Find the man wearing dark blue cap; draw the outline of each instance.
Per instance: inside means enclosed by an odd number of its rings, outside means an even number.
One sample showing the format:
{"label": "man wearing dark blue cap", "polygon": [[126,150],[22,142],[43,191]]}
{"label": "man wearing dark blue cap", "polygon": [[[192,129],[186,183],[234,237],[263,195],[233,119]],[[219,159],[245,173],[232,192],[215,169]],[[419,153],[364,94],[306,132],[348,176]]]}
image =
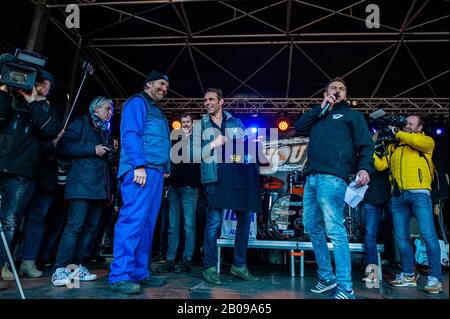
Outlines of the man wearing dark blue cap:
{"label": "man wearing dark blue cap", "polygon": [[170,172],[170,133],[167,120],[157,104],[167,93],[169,86],[168,76],[152,70],[145,82],[144,91],[129,98],[124,104],[122,109],[121,134],[121,150],[118,177],[121,182],[121,193],[123,202],[115,228],[114,249],[114,260],[112,264],[109,279],[110,285],[113,290],[124,294],[134,294],[140,292],[141,287],[155,287],[165,284],[166,278],[151,276],[148,267],[148,258],[151,248],[153,233],[161,203],[164,176]]}

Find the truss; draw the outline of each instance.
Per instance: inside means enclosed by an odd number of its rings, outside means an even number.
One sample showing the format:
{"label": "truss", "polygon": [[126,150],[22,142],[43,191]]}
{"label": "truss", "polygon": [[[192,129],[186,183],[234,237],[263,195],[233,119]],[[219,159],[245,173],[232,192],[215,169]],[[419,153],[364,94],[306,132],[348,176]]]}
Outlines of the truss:
{"label": "truss", "polygon": [[[96,6],[109,15],[115,15],[117,19],[93,30],[69,31],[63,27],[62,13],[67,1],[59,0],[46,0],[50,15],[50,21],[74,43],[87,58],[102,62],[101,56],[107,57],[114,62],[110,65],[101,62],[101,68],[106,71],[107,79],[120,95],[116,99],[116,105],[121,105],[129,93],[124,91],[110,69],[116,63],[127,68],[140,76],[145,78],[145,72],[134,67],[131,61],[120,60],[108,48],[128,48],[132,50],[149,47],[171,47],[179,53],[166,69],[171,70],[181,55],[188,54],[194,70],[193,79],[198,83],[198,87],[204,92],[205,74],[201,74],[198,66],[199,56],[206,59],[236,81],[236,88],[230,91],[225,103],[225,108],[238,112],[276,113],[280,111],[293,112],[302,112],[320,99],[321,89],[307,98],[294,98],[289,96],[292,89],[292,62],[294,54],[311,63],[322,76],[325,83],[331,78],[324,67],[324,62],[315,60],[302,49],[304,44],[322,46],[362,44],[370,44],[379,45],[380,50],[376,54],[357,65],[349,65],[349,70],[339,76],[345,78],[383,55],[389,54],[390,58],[375,86],[367,98],[356,98],[356,109],[366,112],[382,107],[388,111],[405,113],[416,112],[448,115],[448,97],[438,97],[431,82],[449,74],[448,65],[432,74],[421,66],[409,44],[449,43],[447,29],[430,32],[428,28],[423,28],[450,18],[446,12],[414,26],[416,17],[424,13],[423,9],[432,4],[430,0],[420,1],[412,0],[409,7],[405,7],[405,12],[399,12],[398,26],[380,24],[380,31],[360,32],[328,32],[316,33],[303,31],[313,25],[335,16],[343,17],[360,25],[366,23],[364,19],[353,14],[354,9],[371,3],[366,0],[357,0],[339,9],[316,5],[314,1],[290,0],[275,0],[270,4],[248,11],[241,9],[236,1],[182,0],[115,1],[87,1],[78,4],[83,11]],[[248,76],[241,78],[208,55],[203,48],[209,46],[252,46],[254,45],[277,46],[281,48],[264,63],[253,70],[249,70]],[[409,88],[389,97],[381,97],[380,89],[401,47],[405,48],[421,76],[421,81]],[[286,72],[286,79],[285,98],[266,97],[248,83],[265,67],[278,57],[285,49],[288,53],[288,68],[279,72]],[[193,17],[188,15],[186,9],[194,2],[213,2],[223,10],[230,10],[234,13],[233,17],[212,25],[196,28]],[[138,21],[152,29],[155,25],[166,34],[139,37],[131,36],[96,36],[100,33],[132,19]],[[186,98],[180,93],[170,89],[178,97],[165,100],[164,107],[167,112],[176,112],[187,110],[196,113],[203,113],[202,98]],[[234,32],[216,32],[220,28],[245,18],[250,19],[272,30],[264,33]],[[293,3],[319,10],[324,14],[320,17],[297,27],[292,27],[292,17],[299,18],[300,12],[294,8]],[[171,7],[182,27],[178,29],[168,21],[163,23],[144,17],[148,12]],[[286,13],[285,26],[275,25],[260,17],[261,12],[275,8],[284,8]],[[239,88],[244,86],[259,98],[230,98]],[[412,98],[415,89],[422,86],[428,86],[430,95],[422,98]]]}
{"label": "truss", "polygon": [[[352,108],[363,112],[368,113],[380,108],[390,113],[410,114],[417,113],[421,114],[449,116],[449,98],[355,98],[351,100]],[[224,103],[224,109],[237,113],[278,114],[282,112],[287,113],[302,113],[306,111],[313,105],[320,104],[323,100],[316,98],[227,98]],[[187,112],[198,114],[207,113],[203,106],[203,98],[170,98],[164,99],[161,105],[165,113],[169,114]],[[121,107],[126,99],[124,98],[115,98],[116,111],[120,111]]]}

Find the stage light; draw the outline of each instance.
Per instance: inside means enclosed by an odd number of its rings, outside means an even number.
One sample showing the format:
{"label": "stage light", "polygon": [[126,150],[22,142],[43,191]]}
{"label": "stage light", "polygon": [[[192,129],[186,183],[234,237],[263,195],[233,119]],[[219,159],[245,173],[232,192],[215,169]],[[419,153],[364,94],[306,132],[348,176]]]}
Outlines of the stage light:
{"label": "stage light", "polygon": [[351,103],[352,106],[357,106],[358,105],[358,101],[356,100],[352,100]]}
{"label": "stage light", "polygon": [[289,127],[289,119],[287,118],[280,118],[279,120],[278,118],[277,125],[279,130],[282,131],[286,131]]}
{"label": "stage light", "polygon": [[257,128],[255,127],[251,127],[251,131],[254,135],[255,134],[257,133]]}
{"label": "stage light", "polygon": [[443,133],[443,129],[439,128],[438,127],[435,131],[436,135],[441,135]]}
{"label": "stage light", "polygon": [[181,122],[177,120],[173,120],[172,123],[172,128],[176,130],[176,129],[180,129],[181,127]]}

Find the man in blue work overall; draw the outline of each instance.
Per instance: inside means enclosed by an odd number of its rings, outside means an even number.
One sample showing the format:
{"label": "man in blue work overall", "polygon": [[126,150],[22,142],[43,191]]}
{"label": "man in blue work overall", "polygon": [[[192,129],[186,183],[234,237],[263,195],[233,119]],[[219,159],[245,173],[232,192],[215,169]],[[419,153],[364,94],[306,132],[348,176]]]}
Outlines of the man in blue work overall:
{"label": "man in blue work overall", "polygon": [[139,293],[142,287],[154,287],[163,285],[167,282],[164,277],[151,276],[148,269],[148,258],[151,247],[153,234],[162,198],[164,175],[170,172],[170,133],[167,121],[157,103],[166,96],[169,86],[168,77],[153,70],[145,81],[144,91],[128,99],[123,106],[121,126],[121,150],[118,177],[121,182],[121,193],[123,202],[115,228],[114,249],[114,260],[110,268],[109,282],[112,289],[117,292],[125,294],[132,294]]}

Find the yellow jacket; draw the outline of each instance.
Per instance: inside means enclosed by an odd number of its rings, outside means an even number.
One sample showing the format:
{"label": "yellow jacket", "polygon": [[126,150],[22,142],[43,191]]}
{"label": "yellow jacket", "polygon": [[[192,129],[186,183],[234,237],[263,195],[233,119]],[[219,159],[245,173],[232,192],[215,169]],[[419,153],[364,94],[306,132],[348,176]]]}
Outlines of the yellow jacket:
{"label": "yellow jacket", "polygon": [[434,168],[432,160],[432,156],[435,145],[434,141],[431,137],[427,136],[422,132],[418,133],[411,133],[400,131],[395,136],[399,141],[398,143],[390,144],[387,151],[389,153],[381,158],[374,154],[374,166],[379,172],[390,168],[393,176],[397,182],[400,190],[427,189],[431,191],[431,184],[434,173]]}

